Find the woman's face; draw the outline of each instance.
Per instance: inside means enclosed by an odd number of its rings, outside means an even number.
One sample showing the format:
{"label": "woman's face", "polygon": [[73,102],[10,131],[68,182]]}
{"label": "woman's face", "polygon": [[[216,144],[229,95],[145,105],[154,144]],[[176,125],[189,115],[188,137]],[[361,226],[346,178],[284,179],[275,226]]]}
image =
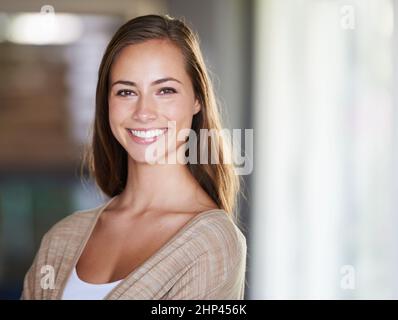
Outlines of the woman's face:
{"label": "woman's face", "polygon": [[158,158],[173,151],[185,141],[167,141],[167,137],[178,137],[179,130],[191,128],[193,115],[200,111],[200,105],[195,97],[191,80],[185,69],[185,60],[179,48],[167,40],[149,40],[142,43],[126,46],[119,54],[112,65],[110,76],[110,88],[108,97],[109,107],[109,117],[110,125],[113,135],[135,161],[140,162],[147,162],[146,153],[147,148],[153,148],[155,144],[164,146],[164,154],[156,154]]}

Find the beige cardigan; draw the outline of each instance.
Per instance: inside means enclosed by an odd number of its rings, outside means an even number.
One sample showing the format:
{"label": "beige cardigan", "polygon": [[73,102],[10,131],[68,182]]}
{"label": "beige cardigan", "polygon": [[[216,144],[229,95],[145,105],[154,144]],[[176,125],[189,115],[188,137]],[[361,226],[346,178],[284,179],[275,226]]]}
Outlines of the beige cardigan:
{"label": "beige cardigan", "polygon": [[[243,299],[245,282],[246,258],[246,240],[244,236],[225,211],[218,209],[212,209],[198,214],[187,223],[164,245],[152,256],[123,279],[104,299]],[[93,209],[75,212],[54,225],[44,236],[39,249],[32,264],[25,277],[21,299],[61,299],[65,285],[83,250],[101,213],[114,198],[105,204]]]}

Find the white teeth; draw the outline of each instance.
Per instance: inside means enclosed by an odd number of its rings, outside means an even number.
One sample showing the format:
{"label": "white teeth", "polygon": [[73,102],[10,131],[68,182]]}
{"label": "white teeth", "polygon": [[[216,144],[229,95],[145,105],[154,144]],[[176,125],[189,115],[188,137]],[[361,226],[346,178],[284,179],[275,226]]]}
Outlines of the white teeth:
{"label": "white teeth", "polygon": [[164,130],[156,129],[154,130],[141,131],[137,130],[130,130],[131,133],[136,136],[142,138],[152,138],[160,135],[164,133]]}

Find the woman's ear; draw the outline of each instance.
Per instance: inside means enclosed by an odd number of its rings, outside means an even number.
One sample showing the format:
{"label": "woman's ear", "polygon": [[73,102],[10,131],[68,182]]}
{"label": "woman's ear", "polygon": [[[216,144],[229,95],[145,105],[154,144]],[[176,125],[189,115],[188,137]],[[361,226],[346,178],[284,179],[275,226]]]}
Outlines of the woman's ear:
{"label": "woman's ear", "polygon": [[194,113],[193,113],[194,115],[198,113],[201,109],[201,105],[198,99],[195,99],[194,109]]}

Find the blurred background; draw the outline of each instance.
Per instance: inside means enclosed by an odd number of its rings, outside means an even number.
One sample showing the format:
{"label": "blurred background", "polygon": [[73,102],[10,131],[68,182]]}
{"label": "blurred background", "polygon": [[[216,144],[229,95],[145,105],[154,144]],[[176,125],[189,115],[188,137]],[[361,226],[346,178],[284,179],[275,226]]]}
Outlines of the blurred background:
{"label": "blurred background", "polygon": [[23,278],[38,248],[42,236],[53,224],[74,211],[91,208],[106,201],[92,181],[81,176],[80,169],[83,148],[88,141],[94,113],[95,89],[99,64],[106,45],[117,28],[127,20],[143,14],[160,13],[182,18],[199,34],[203,52],[223,108],[224,123],[227,128],[254,129],[254,149],[244,151],[254,162],[254,172],[243,176],[245,187],[239,210],[248,245],[246,299],[398,299],[398,198],[394,193],[398,188],[398,116],[398,99],[394,87],[398,85],[397,51],[398,47],[398,3],[394,0],[164,0],[30,1],[0,0],[0,299],[19,299]]}

